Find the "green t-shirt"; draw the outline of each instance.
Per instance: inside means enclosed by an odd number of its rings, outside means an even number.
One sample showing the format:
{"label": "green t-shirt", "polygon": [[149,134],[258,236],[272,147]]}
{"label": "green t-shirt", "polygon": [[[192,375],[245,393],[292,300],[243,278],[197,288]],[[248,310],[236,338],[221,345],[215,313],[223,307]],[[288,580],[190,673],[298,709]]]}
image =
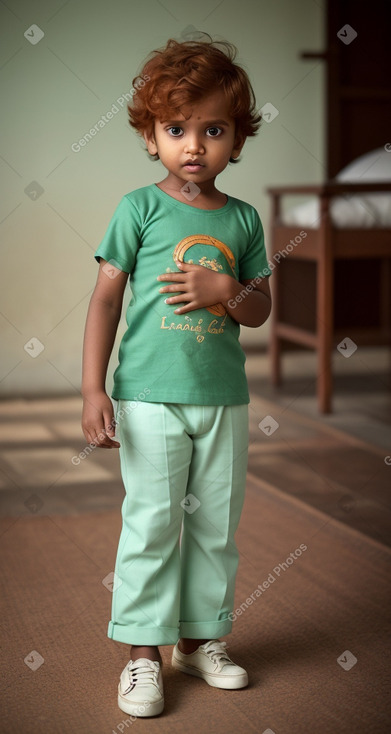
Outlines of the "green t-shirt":
{"label": "green t-shirt", "polygon": [[244,404],[249,402],[248,386],[244,368],[245,355],[239,342],[240,325],[221,307],[202,308],[180,315],[173,312],[180,304],[165,304],[165,298],[176,294],[158,293],[161,287],[168,284],[157,280],[157,276],[166,272],[179,272],[174,259],[201,265],[229,274],[239,280],[270,276],[265,250],[262,224],[257,211],[250,204],[229,196],[225,205],[218,210],[203,210],[176,200],[152,183],[125,195],[116,208],[105,235],[94,256],[98,262],[101,257],[129,274],[132,296],[126,314],[127,328],[119,348],[119,363],[114,373],[113,399],[157,402],[214,405]]}

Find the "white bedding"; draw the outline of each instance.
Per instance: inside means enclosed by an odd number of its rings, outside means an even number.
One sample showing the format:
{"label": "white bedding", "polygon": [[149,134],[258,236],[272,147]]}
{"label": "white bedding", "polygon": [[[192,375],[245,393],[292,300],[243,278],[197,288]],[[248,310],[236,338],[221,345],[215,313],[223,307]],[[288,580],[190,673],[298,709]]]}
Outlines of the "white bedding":
{"label": "white bedding", "polygon": [[[391,193],[364,193],[357,195],[345,195],[332,198],[330,205],[330,211],[333,224],[338,228],[368,228],[391,227]],[[362,156],[347,166],[335,177],[335,181],[342,182],[391,181],[391,149],[388,153],[383,147]],[[288,210],[283,216],[283,224],[304,227],[318,227],[320,216],[319,199],[312,197],[309,201]]]}

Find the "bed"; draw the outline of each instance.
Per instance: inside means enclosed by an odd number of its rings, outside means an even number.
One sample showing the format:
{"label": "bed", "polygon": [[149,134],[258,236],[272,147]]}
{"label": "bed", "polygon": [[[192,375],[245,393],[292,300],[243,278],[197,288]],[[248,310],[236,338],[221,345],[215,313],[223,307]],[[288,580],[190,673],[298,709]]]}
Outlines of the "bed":
{"label": "bed", "polygon": [[[391,144],[361,156],[347,166],[332,180],[323,184],[273,187],[267,189],[272,204],[269,255],[274,270],[271,280],[273,298],[270,344],[272,379],[274,386],[281,385],[283,352],[294,349],[314,349],[317,354],[317,396],[319,412],[326,413],[332,412],[332,356],[349,357],[363,345],[391,345]],[[284,212],[284,197],[311,196],[309,200]]]}

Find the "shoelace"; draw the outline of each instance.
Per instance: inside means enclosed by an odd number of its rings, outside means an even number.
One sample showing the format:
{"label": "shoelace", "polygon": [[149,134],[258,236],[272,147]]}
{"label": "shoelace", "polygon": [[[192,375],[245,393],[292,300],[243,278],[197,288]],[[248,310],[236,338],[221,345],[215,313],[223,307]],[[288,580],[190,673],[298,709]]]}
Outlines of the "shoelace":
{"label": "shoelace", "polygon": [[138,687],[139,686],[147,685],[151,683],[157,683],[158,671],[146,664],[140,664],[136,661],[134,661],[128,665],[128,669],[130,680],[130,686],[125,693],[126,693],[133,689],[137,683]]}
{"label": "shoelace", "polygon": [[224,661],[232,663],[226,651],[227,643],[223,641],[214,640],[209,642],[202,646],[208,656],[210,656],[213,662],[218,663]]}

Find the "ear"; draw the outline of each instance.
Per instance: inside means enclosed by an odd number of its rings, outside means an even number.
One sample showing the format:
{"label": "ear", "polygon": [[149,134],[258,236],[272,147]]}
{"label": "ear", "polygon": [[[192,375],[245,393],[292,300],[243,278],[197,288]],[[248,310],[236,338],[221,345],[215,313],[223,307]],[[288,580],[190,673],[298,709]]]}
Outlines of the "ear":
{"label": "ear", "polygon": [[235,159],[239,156],[242,149],[244,145],[246,138],[244,137],[236,136],[234,142],[234,146],[231,153],[231,158]]}
{"label": "ear", "polygon": [[147,146],[148,151],[150,155],[156,155],[157,153],[157,148],[153,132],[150,133],[146,131],[144,131],[143,136]]}

